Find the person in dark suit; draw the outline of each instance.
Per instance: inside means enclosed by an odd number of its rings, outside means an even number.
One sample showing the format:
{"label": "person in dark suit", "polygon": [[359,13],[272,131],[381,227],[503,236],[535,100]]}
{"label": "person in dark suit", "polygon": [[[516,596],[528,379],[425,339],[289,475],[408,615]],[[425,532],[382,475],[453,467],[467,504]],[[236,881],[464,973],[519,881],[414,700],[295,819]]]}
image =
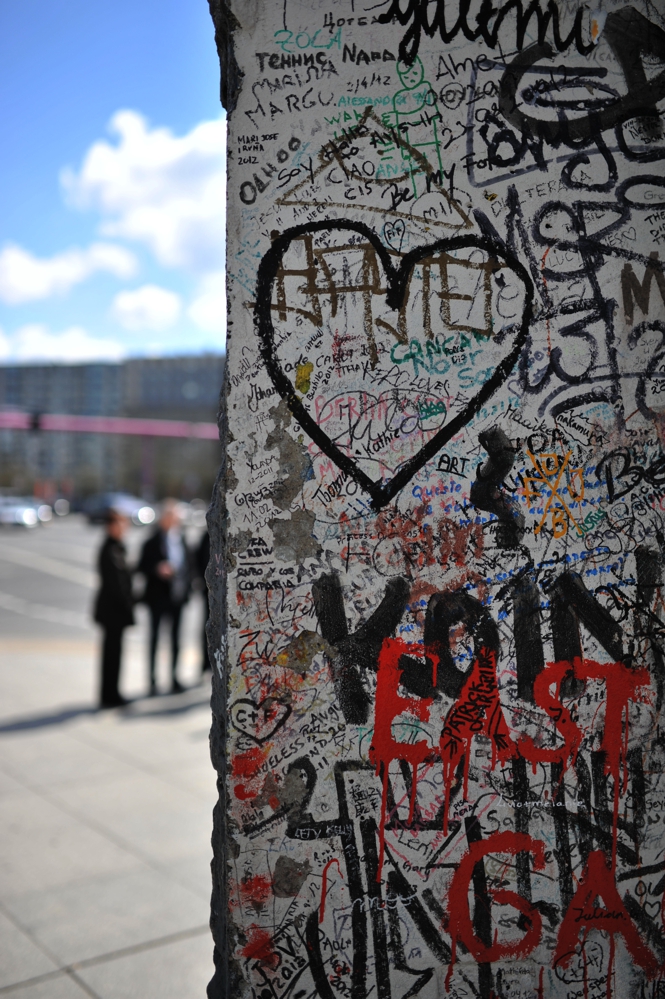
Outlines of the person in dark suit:
{"label": "person in dark suit", "polygon": [[122,540],[128,527],[128,520],[124,515],[114,510],[109,510],[106,515],[106,538],[99,553],[98,568],[102,582],[95,601],[94,620],[103,628],[100,705],[102,709],[121,706],[129,702],[118,692],[123,632],[125,628],[134,624],[132,580],[126,561],[126,550]]}
{"label": "person in dark suit", "polygon": [[206,628],[209,617],[209,596],[205,576],[206,571],[210,557],[210,538],[207,530],[205,530],[202,536],[198,547],[196,551],[196,564],[197,576],[201,582],[202,590],[201,590],[204,603],[204,615],[202,639],[202,661],[201,670],[202,674],[212,669],[209,657]]}
{"label": "person in dark suit", "polygon": [[189,597],[191,582],[191,565],[190,556],[182,532],[176,502],[172,500],[165,500],[158,529],[144,545],[137,570],[145,576],[146,584],[143,600],[147,604],[150,614],[149,674],[150,684],[150,696],[156,694],[155,663],[161,621],[166,617],[171,622],[171,641],[172,693],[180,693],[185,689],[177,679],[177,663],[179,651],[179,638],[182,610]]}

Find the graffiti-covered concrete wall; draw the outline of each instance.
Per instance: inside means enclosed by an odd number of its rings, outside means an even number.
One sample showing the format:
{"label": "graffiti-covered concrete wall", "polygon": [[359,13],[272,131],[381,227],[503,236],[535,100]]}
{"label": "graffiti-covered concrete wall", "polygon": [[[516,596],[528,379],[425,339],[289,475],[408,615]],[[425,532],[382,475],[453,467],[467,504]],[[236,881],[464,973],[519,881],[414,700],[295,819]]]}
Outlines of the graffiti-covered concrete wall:
{"label": "graffiti-covered concrete wall", "polygon": [[209,995],[258,999],[491,999],[658,999],[665,995],[663,905],[665,885],[665,629],[660,575],[665,544],[665,273],[665,9],[660,2],[599,0],[597,11],[574,0],[233,0],[232,8],[212,3],[229,118],[227,459],[213,517],[213,648],[217,664],[213,756],[221,778],[216,824],[213,911],[217,967]]}

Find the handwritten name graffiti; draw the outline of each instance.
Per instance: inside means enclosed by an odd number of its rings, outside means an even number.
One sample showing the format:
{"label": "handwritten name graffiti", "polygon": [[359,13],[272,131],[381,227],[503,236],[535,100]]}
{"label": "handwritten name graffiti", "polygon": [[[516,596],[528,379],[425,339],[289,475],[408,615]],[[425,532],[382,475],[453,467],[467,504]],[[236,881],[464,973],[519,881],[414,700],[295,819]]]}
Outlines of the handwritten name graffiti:
{"label": "handwritten name graffiti", "polygon": [[[371,497],[376,510],[386,504],[478,411],[507,378],[515,364],[526,338],[531,311],[532,282],[525,268],[502,249],[487,241],[472,236],[456,237],[412,250],[401,259],[398,267],[394,267],[389,253],[368,227],[361,223],[321,221],[290,230],[277,238],[260,263],[257,280],[257,329],[262,342],[262,354],[273,383],[299,424],[327,456],[344,472],[360,484]],[[353,458],[338,447],[302,403],[281,365],[277,349],[272,313],[274,288],[284,256],[293,240],[306,234],[318,233],[355,232],[362,236],[372,247],[385,272],[386,300],[388,307],[397,310],[401,309],[414,266],[422,260],[471,249],[483,250],[490,262],[488,273],[508,269],[524,284],[523,303],[511,330],[512,336],[501,338],[503,349],[493,369],[488,372],[480,388],[452,419],[440,430],[388,481],[374,481],[361,469]],[[333,290],[328,294],[333,303],[337,293]],[[317,289],[316,297],[327,289]],[[281,305],[277,302],[274,308],[279,311]],[[464,296],[452,292],[457,299]],[[374,335],[370,328],[368,339]],[[333,318],[336,310],[333,304],[332,312]]]}
{"label": "handwritten name graffiti", "polygon": [[226,503],[213,553],[221,589],[210,603],[227,616],[218,666],[212,750],[222,789],[215,830],[214,927],[217,969],[209,995],[290,999],[665,999],[665,11],[649,0],[585,5],[577,0],[393,0],[263,4],[251,26],[235,0],[234,53],[243,77],[229,124],[228,345]]}

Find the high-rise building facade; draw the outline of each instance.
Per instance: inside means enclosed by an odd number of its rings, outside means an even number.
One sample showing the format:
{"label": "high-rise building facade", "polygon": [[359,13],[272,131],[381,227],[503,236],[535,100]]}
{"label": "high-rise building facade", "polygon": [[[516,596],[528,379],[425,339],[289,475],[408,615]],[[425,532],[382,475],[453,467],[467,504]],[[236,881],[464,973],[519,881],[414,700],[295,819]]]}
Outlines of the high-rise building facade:
{"label": "high-rise building facade", "polygon": [[[101,433],[54,432],[1,429],[0,434],[0,487],[14,491],[83,496],[102,490],[123,489],[153,499],[170,492],[187,497],[209,493],[219,462],[219,446],[215,440],[140,437]],[[0,366],[0,411],[16,411],[31,414],[37,424],[40,414],[62,414],[92,416],[114,416],[207,422],[215,422],[224,368],[224,355],[209,354],[198,356],[132,359],[122,363],[15,365]]]}

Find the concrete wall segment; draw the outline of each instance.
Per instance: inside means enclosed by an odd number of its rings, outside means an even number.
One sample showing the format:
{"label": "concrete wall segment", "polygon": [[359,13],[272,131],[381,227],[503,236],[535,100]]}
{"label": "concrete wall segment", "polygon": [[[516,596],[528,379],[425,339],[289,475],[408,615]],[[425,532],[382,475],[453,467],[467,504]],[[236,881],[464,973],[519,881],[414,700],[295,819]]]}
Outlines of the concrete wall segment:
{"label": "concrete wall segment", "polygon": [[227,456],[211,513],[214,689],[213,759],[221,777],[216,816],[213,911],[217,971],[208,995],[269,999],[435,997],[596,999],[616,993],[658,999],[663,987],[663,694],[665,687],[661,586],[665,539],[661,385],[665,367],[665,283],[660,245],[665,231],[665,34],[662,11],[650,4],[605,3],[600,11],[562,0],[495,4],[288,0],[213,6],[228,111],[228,357],[222,424]]}

